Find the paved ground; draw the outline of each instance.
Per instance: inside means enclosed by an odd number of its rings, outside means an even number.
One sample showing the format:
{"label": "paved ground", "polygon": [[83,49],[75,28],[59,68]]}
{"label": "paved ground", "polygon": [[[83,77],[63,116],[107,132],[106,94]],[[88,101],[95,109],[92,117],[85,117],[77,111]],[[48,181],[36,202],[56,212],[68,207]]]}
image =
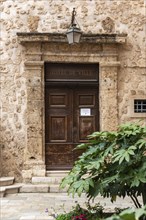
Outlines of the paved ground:
{"label": "paved ground", "polygon": [[[12,194],[0,199],[0,220],[45,220],[54,219],[48,216],[50,216],[50,215],[62,212],[64,210],[70,210],[71,208],[75,203],[77,200],[80,204],[84,205],[87,200],[85,196],[80,197],[82,198],[75,197],[74,200],[70,195],[70,197],[65,193],[21,193],[17,194]],[[129,198],[124,199],[118,199],[116,203],[112,204],[109,199],[102,199],[102,197],[98,197],[95,202],[100,202],[100,204],[104,205],[107,211],[110,210],[114,210],[114,206],[122,208],[127,207],[132,207],[133,205]],[[48,213],[44,211],[48,208]]]}

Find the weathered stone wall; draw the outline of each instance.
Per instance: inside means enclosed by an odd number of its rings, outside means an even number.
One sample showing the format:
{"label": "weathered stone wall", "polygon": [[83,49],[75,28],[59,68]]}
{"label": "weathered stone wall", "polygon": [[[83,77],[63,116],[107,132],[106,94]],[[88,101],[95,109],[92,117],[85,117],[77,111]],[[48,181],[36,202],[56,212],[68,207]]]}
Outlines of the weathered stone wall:
{"label": "weathered stone wall", "polygon": [[[19,181],[21,178],[21,172],[23,168],[24,155],[26,148],[28,135],[32,135],[27,133],[27,123],[29,111],[28,106],[28,96],[26,87],[28,82],[26,82],[26,73],[24,69],[24,63],[27,58],[25,48],[18,43],[17,32],[56,32],[65,33],[70,23],[72,10],[75,6],[77,13],[77,20],[81,28],[84,33],[128,33],[127,42],[124,46],[119,46],[118,59],[121,64],[118,68],[118,75],[117,79],[118,93],[117,99],[118,103],[118,113],[119,123],[131,120],[135,120],[139,119],[131,115],[132,108],[131,103],[131,99],[135,98],[146,98],[146,59],[145,42],[146,44],[145,27],[146,20],[145,11],[144,0],[133,0],[129,1],[123,0],[69,0],[71,1],[63,0],[1,0],[1,33],[0,37],[1,43],[1,47],[0,51],[1,57],[1,98],[2,102],[1,117],[1,131],[2,153],[1,158],[3,175],[14,175]],[[91,54],[89,49],[88,54]]]}

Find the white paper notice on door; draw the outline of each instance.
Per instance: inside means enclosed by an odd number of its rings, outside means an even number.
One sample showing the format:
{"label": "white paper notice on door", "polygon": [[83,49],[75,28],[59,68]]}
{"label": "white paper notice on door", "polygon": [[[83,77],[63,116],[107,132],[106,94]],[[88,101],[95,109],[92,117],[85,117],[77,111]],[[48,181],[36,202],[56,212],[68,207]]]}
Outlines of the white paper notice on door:
{"label": "white paper notice on door", "polygon": [[80,111],[80,116],[91,116],[91,109],[89,108],[81,108]]}

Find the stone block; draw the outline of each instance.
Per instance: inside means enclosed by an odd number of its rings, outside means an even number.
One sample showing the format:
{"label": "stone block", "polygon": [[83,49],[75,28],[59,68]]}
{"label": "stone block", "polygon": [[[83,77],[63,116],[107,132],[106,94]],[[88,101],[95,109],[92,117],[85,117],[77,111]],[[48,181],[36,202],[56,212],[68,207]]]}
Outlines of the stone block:
{"label": "stone block", "polygon": [[38,169],[34,168],[33,171],[33,176],[44,177],[45,177],[46,172],[45,169]]}
{"label": "stone block", "polygon": [[37,111],[41,112],[42,107],[43,109],[43,104],[42,100],[31,100],[29,101],[28,102],[28,108],[27,108],[29,113],[34,113],[32,112]]}
{"label": "stone block", "polygon": [[18,193],[20,188],[21,188],[23,184],[13,184],[15,185],[7,186],[5,188],[5,193],[8,194],[13,194]]}
{"label": "stone block", "polygon": [[46,172],[45,167],[45,166],[42,161],[40,161],[32,158],[30,159],[26,162],[24,166],[24,170],[22,170],[22,172],[23,182],[28,183],[30,183],[32,178],[32,176],[41,177],[45,177]]}
{"label": "stone block", "polygon": [[68,191],[64,188],[65,189],[60,189],[59,185],[50,185],[50,191],[48,192],[53,193],[65,193]]}
{"label": "stone block", "polygon": [[38,16],[30,16],[32,15],[28,16],[28,21],[27,19],[29,30],[32,32],[37,31],[38,25],[38,21],[39,23],[40,17]]}
{"label": "stone block", "polygon": [[30,157],[38,158],[39,156],[40,154],[41,156],[42,146],[42,139],[40,138],[36,138],[33,137],[29,138],[27,143],[28,151],[30,155]]}
{"label": "stone block", "polygon": [[62,179],[62,177],[32,177],[32,184],[60,184],[60,183]]}
{"label": "stone block", "polygon": [[[41,112],[37,112],[31,113],[32,111],[28,114],[27,115],[27,120],[28,124],[32,125],[36,125],[39,129],[40,128],[40,124],[42,123],[41,119],[42,120],[41,116]],[[32,109],[33,111],[33,107],[31,104]]]}
{"label": "stone block", "polygon": [[43,184],[36,185],[30,184],[27,184],[23,185],[20,189],[20,193],[48,193],[49,191],[49,186],[45,184],[41,185]]}
{"label": "stone block", "polygon": [[71,171],[65,170],[61,170],[57,171],[48,171],[46,172],[46,176],[51,177],[62,177],[62,178],[66,176],[67,176],[67,174]]}
{"label": "stone block", "polygon": [[33,80],[31,75],[30,78],[27,79],[27,86],[30,87],[38,86],[41,87],[41,77],[34,77]]}
{"label": "stone block", "polygon": [[38,85],[38,87],[28,87],[27,93],[28,97],[28,100],[41,100],[42,96],[41,89]]}
{"label": "stone block", "polygon": [[40,126],[30,125],[29,124],[27,131],[27,137],[29,138],[36,137],[34,138],[38,137],[38,138],[42,137],[42,132],[43,132],[41,127]]}
{"label": "stone block", "polygon": [[14,181],[14,177],[0,177],[0,186],[5,186],[12,185]]}

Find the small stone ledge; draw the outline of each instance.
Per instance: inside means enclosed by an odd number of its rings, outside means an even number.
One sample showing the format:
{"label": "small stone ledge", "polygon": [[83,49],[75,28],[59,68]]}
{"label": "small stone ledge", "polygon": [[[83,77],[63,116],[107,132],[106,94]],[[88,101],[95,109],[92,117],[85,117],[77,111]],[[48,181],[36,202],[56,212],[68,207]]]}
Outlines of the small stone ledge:
{"label": "small stone ledge", "polygon": [[114,61],[116,62],[101,62],[100,65],[102,67],[118,67],[122,64],[118,61]]}
{"label": "small stone ledge", "polygon": [[[17,32],[18,39],[19,43],[24,44],[22,43],[40,42],[54,42],[63,43],[67,43],[67,39],[66,34],[62,33],[48,33],[30,32]],[[100,43],[98,44],[105,43],[103,44],[108,43],[124,44],[126,41],[127,34],[84,34],[81,36],[81,40],[80,43]]]}

